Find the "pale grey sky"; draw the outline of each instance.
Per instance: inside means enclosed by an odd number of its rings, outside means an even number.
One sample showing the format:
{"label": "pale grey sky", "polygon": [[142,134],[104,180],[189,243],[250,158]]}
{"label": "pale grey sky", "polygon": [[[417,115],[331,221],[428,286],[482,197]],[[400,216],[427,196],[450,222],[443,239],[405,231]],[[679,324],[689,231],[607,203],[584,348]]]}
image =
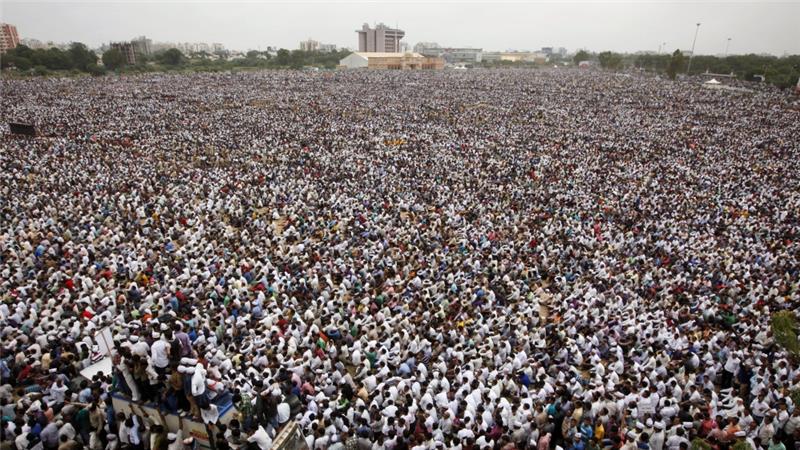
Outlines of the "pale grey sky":
{"label": "pale grey sky", "polygon": [[800,54],[800,0],[779,2],[761,1],[698,2],[633,0],[612,2],[596,0],[574,1],[499,2],[483,1],[369,1],[365,2],[321,1],[122,1],[51,1],[45,2],[0,0],[0,21],[16,24],[20,36],[61,42],[80,41],[94,47],[106,42],[146,35],[156,41],[189,42],[220,42],[233,49],[253,49],[270,45],[294,49],[302,39],[310,38],[351,48],[356,46],[356,30],[363,22],[397,25],[407,33],[404,41],[412,45],[421,41],[433,41],[448,46],[477,46],[486,50],[537,49],[544,46],[620,51],[656,50],[663,41],[670,50],[691,48],[696,22],[702,22],[696,48],[698,54],[722,54],[728,37],[732,38],[729,53]]}

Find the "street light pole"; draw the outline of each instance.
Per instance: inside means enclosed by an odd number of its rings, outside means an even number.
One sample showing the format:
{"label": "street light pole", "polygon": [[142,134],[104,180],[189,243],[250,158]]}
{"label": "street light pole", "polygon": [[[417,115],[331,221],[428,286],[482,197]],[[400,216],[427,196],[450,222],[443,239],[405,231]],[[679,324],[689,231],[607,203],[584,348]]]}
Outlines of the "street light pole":
{"label": "street light pole", "polygon": [[725,52],[725,57],[729,56],[728,55],[729,47],[731,40],[730,36],[727,40]]}
{"label": "street light pole", "polygon": [[697,23],[696,26],[696,32],[694,38],[690,57],[687,69],[687,75],[689,75],[695,51],[695,46],[697,37],[701,23]]}

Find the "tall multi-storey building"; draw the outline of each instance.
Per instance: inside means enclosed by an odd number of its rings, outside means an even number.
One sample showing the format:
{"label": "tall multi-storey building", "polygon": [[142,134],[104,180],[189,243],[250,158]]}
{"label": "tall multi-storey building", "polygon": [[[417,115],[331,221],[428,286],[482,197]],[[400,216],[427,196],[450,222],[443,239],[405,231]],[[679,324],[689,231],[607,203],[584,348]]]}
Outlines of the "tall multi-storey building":
{"label": "tall multi-storey building", "polygon": [[299,45],[299,49],[302,51],[318,51],[320,47],[320,42],[312,39],[307,39],[309,40],[301,41]]}
{"label": "tall multi-storey building", "polygon": [[136,53],[147,56],[151,55],[153,51],[153,44],[152,40],[147,38],[144,36],[140,36],[130,41]]}
{"label": "tall multi-storey building", "polygon": [[400,41],[405,35],[404,31],[397,29],[392,29],[381,23],[372,30],[367,23],[364,23],[361,30],[355,30],[358,34],[358,44],[359,52],[380,52],[395,53],[401,51],[401,45]]}
{"label": "tall multi-storey building", "polygon": [[336,44],[325,44],[318,41],[311,39],[300,42],[298,50],[312,52],[310,51],[327,53],[336,51]]}
{"label": "tall multi-storey building", "polygon": [[114,49],[118,49],[125,58],[126,64],[131,65],[136,65],[136,58],[135,54],[134,47],[130,42],[119,42],[117,43],[111,43],[110,48]]}
{"label": "tall multi-storey building", "polygon": [[0,23],[0,54],[4,53],[9,50],[14,49],[19,43],[19,38],[16,27],[13,25],[4,23]]}

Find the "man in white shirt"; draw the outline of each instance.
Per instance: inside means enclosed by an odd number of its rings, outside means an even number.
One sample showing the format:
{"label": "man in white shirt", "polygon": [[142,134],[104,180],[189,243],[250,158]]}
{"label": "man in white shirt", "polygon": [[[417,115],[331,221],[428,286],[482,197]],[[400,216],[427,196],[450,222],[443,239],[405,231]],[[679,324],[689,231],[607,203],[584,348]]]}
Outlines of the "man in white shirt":
{"label": "man in white shirt", "polygon": [[393,400],[389,399],[387,401],[387,406],[383,408],[382,414],[383,416],[388,417],[395,417],[396,413],[398,409],[394,404]]}
{"label": "man in white shirt", "polygon": [[762,391],[752,402],[750,407],[752,414],[756,420],[760,422],[764,417],[770,408],[769,404],[766,402],[765,397],[766,397],[765,392]]}
{"label": "man in white shirt", "polygon": [[725,363],[723,372],[722,377],[721,385],[723,389],[731,387],[732,383],[739,371],[741,360],[739,356],[739,352],[730,352]]}
{"label": "man in white shirt", "polygon": [[272,439],[263,427],[264,426],[259,425],[258,429],[246,440],[249,442],[254,443],[258,446],[260,450],[269,450],[272,446]]}
{"label": "man in white shirt", "polygon": [[50,394],[48,404],[50,406],[54,406],[61,405],[65,402],[66,394],[68,388],[63,382],[63,378],[58,377],[54,383],[50,386],[49,392]]}
{"label": "man in white shirt", "polygon": [[151,355],[152,363],[156,371],[160,374],[165,374],[169,363],[169,342],[158,333],[153,334],[158,339],[151,345]]}

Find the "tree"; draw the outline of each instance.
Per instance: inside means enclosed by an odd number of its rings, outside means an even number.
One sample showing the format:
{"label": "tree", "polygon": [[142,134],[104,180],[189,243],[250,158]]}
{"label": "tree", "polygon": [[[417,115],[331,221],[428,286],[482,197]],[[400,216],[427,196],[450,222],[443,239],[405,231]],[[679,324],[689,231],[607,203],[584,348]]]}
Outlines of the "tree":
{"label": "tree", "polygon": [[86,71],[90,74],[94,76],[101,76],[106,74],[106,69],[96,64],[92,64],[86,67]]}
{"label": "tree", "polygon": [[671,57],[669,54],[661,54],[657,55],[649,54],[643,54],[641,55],[637,55],[633,63],[638,67],[646,69],[650,69],[661,72],[665,72]]}
{"label": "tree", "polygon": [[296,69],[302,68],[305,64],[306,58],[306,52],[299,50],[294,50],[290,53],[289,60],[289,64],[291,68]]}
{"label": "tree", "polygon": [[608,51],[598,53],[598,60],[602,68],[616,70],[622,67],[623,60],[622,55]]}
{"label": "tree", "polygon": [[275,60],[275,64],[279,66],[288,66],[290,63],[290,52],[285,49],[279,49],[276,56]]}
{"label": "tree", "polygon": [[55,47],[43,51],[34,53],[36,61],[31,61],[37,65],[42,65],[51,70],[67,70],[72,68],[72,62],[68,54]]}
{"label": "tree", "polygon": [[110,70],[115,70],[125,65],[125,59],[120,50],[116,48],[112,48],[103,53],[102,58],[103,63],[106,68]]}
{"label": "tree", "polygon": [[27,71],[32,67],[32,63],[29,59],[12,54],[8,54],[0,60],[0,66],[4,69],[14,67],[22,71]]}
{"label": "tree", "polygon": [[83,71],[87,71],[87,68],[91,65],[96,65],[97,61],[97,57],[95,53],[87,48],[83,43],[76,42],[71,44],[70,48],[68,52],[73,67]]}
{"label": "tree", "polygon": [[712,448],[710,444],[706,441],[699,437],[697,437],[691,441],[690,450],[711,450]]}
{"label": "tree", "polygon": [[171,48],[160,54],[158,59],[161,63],[172,66],[178,66],[184,62],[185,58],[181,51],[176,48]]}
{"label": "tree", "polygon": [[135,57],[137,66],[138,65],[146,65],[151,59],[148,55],[139,52],[135,52]]}
{"label": "tree", "polygon": [[685,59],[681,51],[676,49],[672,56],[672,57],[667,68],[667,73],[670,79],[674,80],[678,74],[684,70],[684,63]]}
{"label": "tree", "polygon": [[794,313],[790,311],[787,310],[774,313],[771,318],[771,329],[776,343],[780,345],[794,360],[800,357],[800,343],[797,335],[798,325]]}
{"label": "tree", "polygon": [[35,74],[41,76],[45,76],[50,74],[50,72],[47,68],[47,67],[40,65],[33,67]]}
{"label": "tree", "polygon": [[583,61],[586,61],[590,59],[590,57],[589,53],[584,50],[580,50],[574,55],[573,60],[576,65]]}

